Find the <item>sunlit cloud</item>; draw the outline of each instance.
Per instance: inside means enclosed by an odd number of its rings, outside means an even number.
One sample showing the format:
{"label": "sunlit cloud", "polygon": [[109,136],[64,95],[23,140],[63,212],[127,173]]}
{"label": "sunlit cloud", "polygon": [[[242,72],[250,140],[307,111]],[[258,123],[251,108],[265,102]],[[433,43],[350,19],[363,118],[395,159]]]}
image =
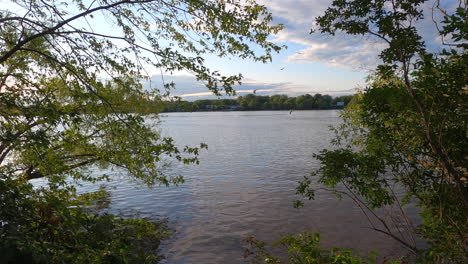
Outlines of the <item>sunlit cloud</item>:
{"label": "sunlit cloud", "polygon": [[[318,93],[335,95],[351,94],[357,92],[352,88],[363,84],[365,75],[372,71],[381,61],[379,55],[387,46],[386,42],[372,36],[352,36],[337,32],[335,36],[318,33],[309,34],[313,27],[315,18],[323,14],[327,7],[331,6],[331,0],[258,0],[257,2],[266,6],[273,14],[275,23],[281,23],[285,25],[285,29],[277,34],[272,38],[276,43],[289,45],[289,49],[285,51],[280,64],[275,64],[275,69],[271,68],[271,73],[264,73],[258,76],[254,72],[248,76],[252,79],[244,79],[242,85],[234,86],[238,96],[255,92],[260,95],[284,94],[294,96],[307,93],[311,94]],[[165,77],[166,82],[174,81],[176,85],[170,94],[193,100],[203,98],[216,98],[204,85],[185,73],[175,73],[176,76]],[[432,18],[440,24],[441,14],[433,11],[433,1],[428,1],[422,7],[425,19],[421,20],[416,26],[423,38],[428,49],[436,52],[442,49],[442,41]],[[331,74],[324,77],[307,75],[306,70],[332,73],[336,71],[336,78]],[[448,10],[454,10],[457,1],[449,0],[443,2],[441,7]],[[155,77],[153,84],[160,88],[162,84]],[[285,81],[277,77],[276,71],[280,71]],[[346,77],[338,74],[349,73]],[[350,75],[359,76],[361,80]],[[276,57],[272,60],[276,63]],[[220,66],[224,63],[220,61]]]}
{"label": "sunlit cloud", "polygon": [[[338,33],[334,37],[318,33],[310,34],[310,29],[314,28],[314,19],[323,14],[327,7],[331,5],[331,1],[327,0],[317,0],[313,1],[299,0],[262,0],[261,3],[267,6],[274,16],[276,21],[285,25],[285,29],[276,35],[275,41],[300,44],[305,47],[287,57],[286,63],[322,63],[330,66],[366,70],[374,68],[380,62],[379,53],[388,46],[383,40],[373,37],[352,36]],[[422,5],[425,18],[416,25],[426,44],[429,49],[435,51],[441,50],[441,39],[439,35],[435,24],[432,18],[436,21],[441,21],[442,17],[439,12],[433,12],[433,2],[429,1]],[[442,8],[446,9],[450,12],[454,10],[457,6],[457,1],[444,1]]]}
{"label": "sunlit cloud", "polygon": [[[204,85],[197,81],[195,77],[186,75],[181,75],[177,76],[167,76],[164,78],[175,82],[175,88],[171,90],[170,94],[171,98],[176,96],[186,100],[190,100],[222,98],[234,98],[248,94],[267,95],[284,94],[290,96],[295,96],[302,95],[307,93],[312,95],[317,93],[335,96],[354,94],[356,89],[333,90],[331,89],[315,88],[310,86],[302,85],[291,82],[272,83],[262,82],[250,79],[244,79],[242,84],[234,86],[236,92],[236,96],[226,96],[224,92],[220,92],[222,96],[218,97],[208,90]],[[160,76],[153,76],[151,83],[153,88],[161,85],[160,80],[161,80]],[[144,83],[145,87],[149,89],[150,81]]]}

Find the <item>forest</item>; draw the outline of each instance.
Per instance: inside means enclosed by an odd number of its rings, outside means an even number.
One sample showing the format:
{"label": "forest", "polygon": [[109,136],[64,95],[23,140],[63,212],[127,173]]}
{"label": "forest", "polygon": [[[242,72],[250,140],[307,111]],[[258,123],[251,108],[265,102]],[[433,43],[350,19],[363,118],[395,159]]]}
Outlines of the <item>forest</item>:
{"label": "forest", "polygon": [[289,97],[286,95],[279,95],[265,96],[250,94],[244,96],[240,96],[236,99],[206,99],[193,101],[178,100],[161,102],[163,106],[162,112],[185,112],[208,111],[245,111],[268,110],[310,110],[333,109],[343,109],[351,100],[353,96],[351,95],[346,95],[337,97],[333,97],[329,95],[323,95],[318,93],[314,95],[307,94],[294,97]]}

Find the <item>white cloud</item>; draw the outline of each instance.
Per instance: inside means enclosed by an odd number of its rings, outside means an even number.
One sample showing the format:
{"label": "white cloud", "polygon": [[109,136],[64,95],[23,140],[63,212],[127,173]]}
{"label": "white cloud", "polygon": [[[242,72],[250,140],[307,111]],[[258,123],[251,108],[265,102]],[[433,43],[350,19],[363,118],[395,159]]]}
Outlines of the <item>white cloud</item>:
{"label": "white cloud", "polygon": [[[331,5],[331,1],[327,0],[258,0],[257,2],[266,5],[273,14],[276,23],[283,23],[286,28],[275,36],[274,41],[279,42],[287,42],[290,47],[289,52],[293,49],[283,62],[291,64],[301,64],[320,63],[330,66],[356,70],[360,72],[367,72],[381,62],[378,56],[387,44],[381,40],[371,36],[354,36],[338,33],[334,36],[325,35],[319,33],[309,34],[310,30],[314,25],[314,18],[323,14],[327,7]],[[308,93],[312,94],[317,93],[336,95],[349,94],[356,92],[351,88],[356,84],[347,85],[338,77],[332,80],[314,79],[310,79],[307,86],[303,80],[299,83],[294,81],[294,78],[289,78],[289,82],[259,82],[247,79],[243,79],[243,85],[235,87],[239,95],[252,93],[255,89],[257,94],[265,95],[274,94],[286,94],[292,96]],[[176,84],[176,89],[172,91],[172,95],[178,95],[190,100],[209,97],[214,98],[202,83],[196,82],[194,78],[183,75],[167,77],[166,82],[173,80]],[[432,51],[439,51],[441,47],[441,40],[432,19],[432,1],[427,1],[423,7],[425,19],[419,22],[417,27],[427,46]],[[447,0],[442,8],[453,10],[455,1]],[[435,19],[441,21],[440,13],[435,13]],[[158,78],[154,78],[156,84]],[[155,86],[161,88],[161,84]],[[339,87],[344,87],[340,91]]]}
{"label": "white cloud", "polygon": [[[265,82],[261,82],[251,79],[244,79],[241,85],[237,85],[234,87],[238,96],[254,93],[258,95],[264,95],[285,94],[289,96],[295,96],[302,95],[307,93],[312,94],[320,93],[335,96],[351,94],[355,93],[356,89],[335,90],[325,89],[308,85],[302,85],[290,82],[269,83]],[[175,76],[165,76],[165,81],[173,81],[175,84],[175,88],[171,92],[171,96],[177,96],[187,100],[193,100],[213,98],[218,98],[204,86],[200,82],[196,81],[196,77],[185,75],[179,75]],[[151,79],[151,87],[156,88],[161,87],[162,85],[160,76],[155,75]],[[143,85],[148,89],[150,83],[146,81]],[[225,98],[236,98],[234,97],[228,97],[222,96]]]}
{"label": "white cloud", "polygon": [[[314,27],[314,21],[315,17],[322,15],[327,7],[331,5],[331,1],[327,0],[261,0],[259,2],[267,6],[274,16],[277,23],[283,23],[286,28],[277,35],[275,41],[282,42],[291,42],[305,46],[305,47],[287,58],[286,63],[323,63],[327,65],[348,68],[365,70],[374,68],[380,61],[378,54],[386,47],[386,43],[374,37],[358,37],[338,33],[334,36],[329,36],[319,33],[309,34],[310,29]],[[433,1],[428,1],[422,7],[425,13],[425,19],[419,22],[417,26],[427,46],[432,50],[437,51],[441,49],[440,40],[433,22],[431,16]],[[457,1],[446,1],[444,8],[450,10],[454,8]],[[440,21],[441,16],[436,14],[436,19]]]}

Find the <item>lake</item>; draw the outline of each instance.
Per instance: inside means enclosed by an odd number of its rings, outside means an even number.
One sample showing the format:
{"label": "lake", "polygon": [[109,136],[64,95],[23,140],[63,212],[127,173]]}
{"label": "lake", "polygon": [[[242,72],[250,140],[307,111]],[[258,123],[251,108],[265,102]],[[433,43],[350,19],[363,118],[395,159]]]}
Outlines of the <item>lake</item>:
{"label": "lake", "polygon": [[185,176],[186,182],[178,187],[156,187],[149,189],[127,179],[115,176],[114,180],[107,184],[112,200],[111,211],[138,211],[143,216],[168,217],[169,224],[176,230],[173,238],[165,242],[163,250],[167,257],[166,263],[244,263],[243,256],[244,249],[243,238],[252,234],[265,241],[273,241],[283,235],[305,231],[320,232],[323,237],[323,245],[350,248],[362,253],[374,250],[386,255],[399,255],[402,248],[388,238],[369,229],[364,216],[351,200],[338,201],[335,196],[324,192],[318,192],[316,201],[307,202],[305,207],[298,209],[293,208],[293,201],[299,197],[295,195],[295,188],[299,180],[317,167],[318,163],[312,158],[312,154],[330,146],[329,142],[333,135],[328,126],[340,123],[338,110],[320,111],[282,111],[175,113],[162,114],[159,121],[162,134],[172,136],[179,145],[196,145],[203,141],[210,147],[200,153],[200,165],[172,164],[167,171]]}

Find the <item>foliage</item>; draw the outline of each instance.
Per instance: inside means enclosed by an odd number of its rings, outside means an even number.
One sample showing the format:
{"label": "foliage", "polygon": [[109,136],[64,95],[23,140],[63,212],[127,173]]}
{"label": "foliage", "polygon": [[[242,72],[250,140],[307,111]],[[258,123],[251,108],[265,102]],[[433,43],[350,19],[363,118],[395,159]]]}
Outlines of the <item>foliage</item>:
{"label": "foliage", "polygon": [[[64,3],[37,1],[17,1],[13,7],[1,10],[0,17],[1,46],[0,51],[1,75],[0,90],[2,94],[0,101],[1,116],[0,166],[3,173],[33,178],[55,175],[75,173],[75,169],[98,163],[102,165],[110,164],[126,169],[134,176],[150,184],[157,182],[180,182],[180,179],[169,179],[159,174],[154,162],[159,162],[163,155],[172,156],[183,162],[197,161],[192,157],[183,158],[170,138],[162,138],[145,123],[141,115],[129,114],[136,103],[145,98],[162,96],[155,91],[143,91],[139,80],[145,77],[145,67],[157,67],[164,71],[186,70],[194,73],[199,80],[206,81],[207,87],[217,94],[222,88],[228,93],[232,93],[232,85],[239,80],[239,76],[224,77],[204,66],[201,54],[211,52],[221,56],[233,55],[267,62],[271,57],[271,52],[278,51],[280,47],[266,40],[268,34],[279,30],[282,26],[270,26],[271,16],[264,7],[249,1],[244,4],[237,1],[148,1],[101,1]],[[94,20],[105,19],[114,26],[115,35],[84,26]],[[261,47],[265,54],[257,55],[247,44]],[[188,147],[188,154],[193,154],[198,150]],[[197,57],[187,57],[187,53],[194,53]]]}
{"label": "foliage", "polygon": [[309,94],[301,95],[297,97],[289,97],[285,95],[261,96],[257,96],[250,94],[245,96],[240,96],[237,100],[239,104],[243,110],[292,110],[290,109],[299,110],[326,109],[332,109],[336,103],[342,101],[346,103],[352,96],[345,96],[334,98],[328,95],[315,94],[313,96]]}
{"label": "foliage", "polygon": [[[265,242],[257,240],[256,238],[252,237],[247,238],[246,241],[250,247],[246,251],[245,257],[255,264],[278,264],[282,263],[295,264],[329,264],[333,263],[346,264],[368,264],[377,263],[377,254],[371,253],[367,256],[363,256],[346,249],[334,248],[329,250],[320,248],[320,234],[305,232],[295,236],[291,235],[285,236],[278,241],[273,243],[271,246],[276,247],[283,247],[287,248],[287,256],[283,258],[272,254]],[[398,264],[398,261],[388,261],[387,264]]]}
{"label": "foliage", "polygon": [[[369,79],[367,87],[347,108],[343,114],[343,124],[336,129],[335,149],[322,151],[314,156],[321,162],[321,167],[312,174],[321,183],[341,195],[345,193],[357,203],[366,215],[373,229],[386,234],[399,242],[413,253],[412,261],[423,263],[466,263],[468,254],[467,240],[468,198],[466,149],[468,149],[467,133],[467,106],[468,55],[466,51],[466,3],[460,2],[458,8],[451,12],[440,8],[439,0],[434,2],[434,12],[441,12],[443,19],[438,24],[442,41],[452,38],[441,53],[435,53],[426,47],[416,27],[418,21],[424,19],[423,6],[427,1],[422,0],[400,1],[335,1],[317,21],[319,31],[331,34],[340,31],[351,34],[376,36],[389,44],[380,55],[383,62]],[[421,210],[422,223],[415,231],[428,242],[428,247],[418,248],[416,244],[389,227],[389,223],[376,215],[374,209],[389,206],[401,207],[400,198],[394,192],[401,188],[404,192],[403,202],[413,201]],[[296,189],[308,199],[314,199],[313,177],[306,177]],[[402,219],[399,225],[412,226],[407,219]]]}
{"label": "foliage", "polygon": [[161,258],[159,251],[160,241],[168,236],[168,231],[163,221],[155,222],[148,219],[121,218],[107,213],[99,213],[100,207],[107,198],[104,190],[79,196],[71,186],[61,189],[33,188],[31,184],[3,177],[0,181],[0,214],[2,218],[2,226],[0,230],[0,253],[2,257],[2,263],[158,263]]}
{"label": "foliage", "polygon": [[[252,94],[249,94],[244,96],[240,96],[236,99],[211,99],[197,100],[193,102],[178,100],[172,102],[168,101],[161,102],[164,106],[162,112],[182,112],[205,111],[233,110],[240,111],[265,110],[303,110],[326,109],[343,109],[353,97],[351,95],[341,96],[333,98],[328,95],[317,94],[313,96],[309,94],[302,95],[297,97],[289,97],[286,95],[261,96]],[[344,105],[337,105],[338,102],[342,102]]]}
{"label": "foliage", "polygon": [[[254,1],[148,0],[50,1],[17,0],[2,4],[0,14],[0,182],[2,186],[0,222],[1,248],[12,253],[10,261],[21,261],[15,257],[24,256],[44,263],[65,262],[145,262],[147,256],[155,260],[152,247],[158,247],[160,225],[144,220],[123,219],[107,214],[92,214],[78,206],[80,199],[67,184],[68,178],[95,182],[107,179],[105,174],[91,174],[87,169],[93,167],[115,169],[123,174],[127,174],[150,186],[156,184],[170,185],[183,182],[182,176],[161,175],[161,167],[173,160],[188,163],[197,163],[198,150],[207,146],[178,148],[171,138],[159,136],[155,128],[156,120],[144,116],[150,106],[153,112],[161,107],[156,105],[175,84],[166,82],[162,90],[143,90],[140,81],[148,77],[150,71],[155,69],[166,75],[180,70],[190,72],[216,94],[223,90],[228,94],[233,94],[232,86],[240,81],[241,75],[226,76],[205,66],[203,55],[211,52],[221,57],[232,56],[264,62],[271,61],[271,54],[282,48],[268,40],[269,34],[278,32],[283,26],[271,24],[272,17],[265,8]],[[35,190],[25,182],[36,178],[44,178],[47,182],[42,190]],[[137,235],[144,235],[152,244],[148,251],[138,242]],[[105,255],[119,260],[105,260]],[[41,215],[42,207],[48,215]]]}

